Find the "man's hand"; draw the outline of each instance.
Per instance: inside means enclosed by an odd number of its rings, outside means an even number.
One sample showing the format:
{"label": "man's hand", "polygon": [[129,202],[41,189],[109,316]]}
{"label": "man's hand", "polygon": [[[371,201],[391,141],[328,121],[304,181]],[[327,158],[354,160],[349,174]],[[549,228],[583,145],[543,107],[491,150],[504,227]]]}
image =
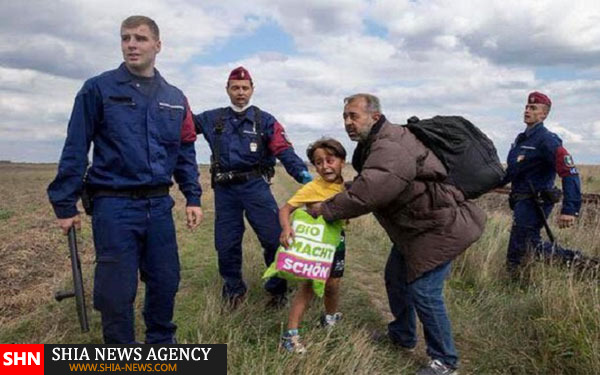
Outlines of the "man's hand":
{"label": "man's hand", "polygon": [[79,214],[78,214],[70,218],[58,219],[57,218],[57,223],[64,235],[67,235],[69,230],[71,226],[75,226],[76,231],[81,229],[81,219]]}
{"label": "man's hand", "polygon": [[295,238],[295,234],[292,228],[290,227],[286,227],[288,228],[283,228],[280,237],[280,244],[286,249],[288,249],[290,245],[293,241]]}
{"label": "man's hand", "polygon": [[314,202],[316,203],[311,203],[306,205],[306,210],[312,217],[317,218],[321,215],[322,215],[322,203],[320,202]]}
{"label": "man's hand", "polygon": [[197,206],[187,206],[186,211],[187,227],[192,230],[199,226],[199,225],[203,219],[203,212],[201,207]]}
{"label": "man's hand", "polygon": [[571,227],[574,223],[576,217],[572,215],[562,214],[560,214],[557,219],[557,221],[559,228],[567,228]]}

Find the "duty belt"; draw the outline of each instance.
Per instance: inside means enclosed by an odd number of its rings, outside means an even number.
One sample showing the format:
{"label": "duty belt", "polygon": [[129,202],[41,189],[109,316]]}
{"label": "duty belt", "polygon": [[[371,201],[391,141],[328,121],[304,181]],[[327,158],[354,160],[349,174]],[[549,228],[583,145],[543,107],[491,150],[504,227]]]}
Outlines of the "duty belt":
{"label": "duty belt", "polygon": [[526,199],[530,199],[534,198],[534,195],[530,193],[510,193],[509,198],[510,199],[516,202],[517,201],[525,200]]}
{"label": "duty belt", "polygon": [[215,184],[220,185],[238,184],[243,183],[255,178],[264,176],[264,173],[259,169],[254,169],[249,171],[238,171],[218,172],[214,173],[212,177]]}
{"label": "duty belt", "polygon": [[115,190],[111,189],[92,189],[92,197],[126,197],[136,199],[142,199],[159,197],[164,196],[169,194],[169,186],[157,186],[155,187],[142,187],[134,189]]}

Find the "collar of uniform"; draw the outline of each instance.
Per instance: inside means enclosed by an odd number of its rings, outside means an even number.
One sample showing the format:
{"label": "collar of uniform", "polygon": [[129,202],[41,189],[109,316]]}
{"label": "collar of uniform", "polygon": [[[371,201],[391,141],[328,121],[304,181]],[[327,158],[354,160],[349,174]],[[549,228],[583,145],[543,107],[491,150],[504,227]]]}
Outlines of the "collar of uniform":
{"label": "collar of uniform", "polygon": [[533,128],[527,128],[524,133],[527,138],[531,137],[536,133],[540,131],[544,128],[544,124],[545,123],[541,122],[531,127]]}
{"label": "collar of uniform", "polygon": [[[117,70],[116,75],[116,79],[118,83],[126,83],[130,82],[134,79],[134,75],[128,70],[125,64],[126,63],[121,63],[121,64]],[[163,81],[162,77],[156,68],[154,68],[154,76],[156,80],[157,83],[158,81],[161,85]]]}
{"label": "collar of uniform", "polygon": [[234,111],[231,107],[226,107],[226,110],[224,115],[224,119],[227,119],[236,117],[240,119],[247,119],[251,121],[254,121],[254,114],[255,108],[252,104],[244,111],[239,113]]}

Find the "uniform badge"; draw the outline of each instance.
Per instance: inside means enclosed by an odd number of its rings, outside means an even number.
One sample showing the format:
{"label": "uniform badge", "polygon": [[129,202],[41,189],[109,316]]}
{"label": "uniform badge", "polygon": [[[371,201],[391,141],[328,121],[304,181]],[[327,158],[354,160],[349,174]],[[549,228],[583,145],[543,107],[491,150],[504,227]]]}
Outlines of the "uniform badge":
{"label": "uniform badge", "polygon": [[575,165],[573,159],[571,155],[568,154],[564,156],[564,163],[567,167],[571,168],[575,167]]}
{"label": "uniform badge", "polygon": [[523,161],[525,159],[525,155],[518,155],[516,161],[519,162]]}
{"label": "uniform badge", "polygon": [[257,151],[257,143],[255,142],[251,142],[249,146],[251,152],[253,152],[253,153]]}

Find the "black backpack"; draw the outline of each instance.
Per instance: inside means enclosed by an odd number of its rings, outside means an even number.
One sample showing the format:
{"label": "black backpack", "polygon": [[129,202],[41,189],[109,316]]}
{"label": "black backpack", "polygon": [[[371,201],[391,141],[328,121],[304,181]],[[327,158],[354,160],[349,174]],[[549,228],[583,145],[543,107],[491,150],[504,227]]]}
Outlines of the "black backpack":
{"label": "black backpack", "polygon": [[406,127],[428,148],[441,160],[448,172],[448,178],[446,182],[454,185],[461,189],[467,199],[474,199],[500,185],[505,173],[500,161],[493,143],[483,132],[470,122],[461,116],[436,116],[430,119],[420,120],[414,116],[407,120]]}

